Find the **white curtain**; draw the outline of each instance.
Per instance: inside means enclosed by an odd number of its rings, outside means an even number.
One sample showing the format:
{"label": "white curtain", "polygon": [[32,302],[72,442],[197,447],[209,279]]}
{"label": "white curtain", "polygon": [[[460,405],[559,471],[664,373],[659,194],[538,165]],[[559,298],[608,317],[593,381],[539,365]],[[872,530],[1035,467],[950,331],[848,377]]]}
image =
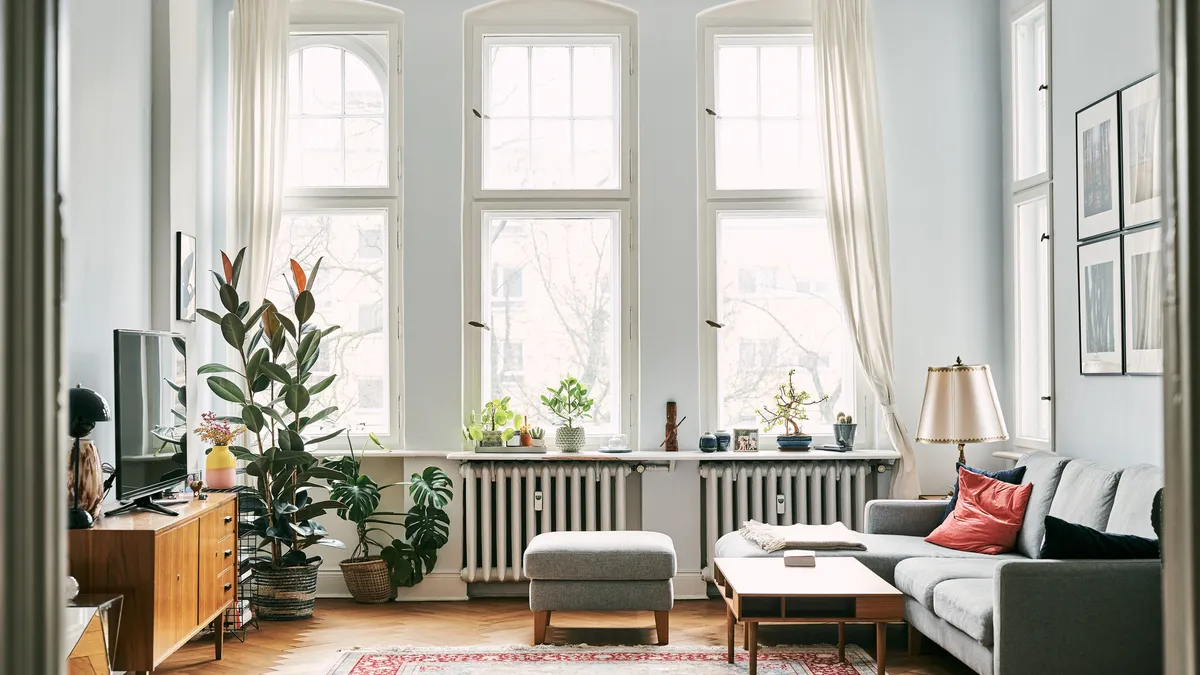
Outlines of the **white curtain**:
{"label": "white curtain", "polygon": [[883,140],[876,85],[873,28],[869,0],[819,0],[814,3],[814,42],[818,107],[827,194],[827,218],[845,313],[864,373],[885,413],[885,426],[893,446],[902,455],[893,475],[892,498],[918,498],[920,488],[914,452],[907,430],[897,415],[894,381],[891,280]]}
{"label": "white curtain", "polygon": [[255,308],[266,295],[271,256],[281,217],[287,118],[289,19],[289,0],[235,0],[230,34],[229,119],[230,222],[239,245],[248,247],[242,273],[249,280],[248,293],[241,297]]}

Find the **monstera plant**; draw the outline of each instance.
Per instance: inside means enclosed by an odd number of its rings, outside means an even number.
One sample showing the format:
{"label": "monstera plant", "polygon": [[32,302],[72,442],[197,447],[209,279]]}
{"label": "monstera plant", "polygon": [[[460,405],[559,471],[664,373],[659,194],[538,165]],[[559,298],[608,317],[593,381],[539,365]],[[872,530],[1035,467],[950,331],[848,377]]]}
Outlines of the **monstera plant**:
{"label": "monstera plant", "polygon": [[[380,484],[362,470],[362,456],[355,454],[351,437],[347,432],[349,455],[327,458],[323,464],[341,474],[340,478],[329,480],[330,496],[345,506],[336,512],[339,517],[355,525],[358,542],[350,558],[340,563],[345,582],[354,600],[366,603],[380,603],[395,598],[395,588],[416,586],[436,565],[437,551],[449,541],[449,518],[444,509],[452,498],[452,480],[441,468],[430,466],[404,482]],[[379,511],[383,491],[397,486],[407,486],[413,506],[407,512]],[[404,534],[397,539],[383,525],[403,528]],[[386,449],[374,434],[368,434],[369,441],[380,449]]]}
{"label": "monstera plant", "polygon": [[312,411],[314,397],[334,384],[335,374],[313,382],[312,367],[319,357],[323,340],[339,327],[319,328],[312,323],[317,303],[311,289],[320,267],[320,259],[307,274],[296,260],[290,261],[292,305],[286,313],[269,300],[252,302],[241,299],[238,288],[245,252],[243,248],[232,260],[222,251],[222,272],[213,272],[223,312],[200,309],[196,311],[220,327],[220,334],[235,353],[233,366],[213,362],[198,369],[212,393],[233,405],[236,413],[225,418],[246,427],[247,446],[230,446],[230,451],[245,464],[245,474],[253,479],[252,491],[238,496],[256,506],[256,518],[241,525],[242,532],[251,531],[261,539],[258,554],[251,559],[258,581],[252,603],[258,617],[265,619],[291,619],[312,616],[320,557],[309,556],[309,548],[320,545],[344,548],[344,543],[330,538],[317,519],[333,509],[344,508],[341,502],[312,496],[327,489],[316,481],[340,479],[342,474],[322,464],[305,447],[337,436],[341,429],[306,441],[306,430],[335,414],[336,406]]}

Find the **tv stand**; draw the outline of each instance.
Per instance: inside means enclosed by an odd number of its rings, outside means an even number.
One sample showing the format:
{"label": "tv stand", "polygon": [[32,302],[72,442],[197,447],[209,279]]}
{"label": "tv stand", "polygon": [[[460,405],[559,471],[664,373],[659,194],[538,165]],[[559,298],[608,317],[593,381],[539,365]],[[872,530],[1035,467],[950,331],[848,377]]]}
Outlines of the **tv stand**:
{"label": "tv stand", "polygon": [[105,513],[105,517],[110,517],[141,510],[157,513],[168,516],[178,516],[179,514],[155,502],[152,495],[148,495],[137,498],[131,502],[123,505],[116,509]]}

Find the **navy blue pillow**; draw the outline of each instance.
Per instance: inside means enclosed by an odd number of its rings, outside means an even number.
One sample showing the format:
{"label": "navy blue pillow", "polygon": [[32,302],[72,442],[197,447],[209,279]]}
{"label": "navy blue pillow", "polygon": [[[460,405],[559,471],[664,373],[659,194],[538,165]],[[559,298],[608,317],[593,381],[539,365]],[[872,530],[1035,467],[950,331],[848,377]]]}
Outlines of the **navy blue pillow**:
{"label": "navy blue pillow", "polygon": [[1045,521],[1045,536],[1040,554],[1043,559],[1156,559],[1160,557],[1159,540],[1124,534],[1105,533],[1086,526],[1067,522],[1052,516],[1046,516]]}
{"label": "navy blue pillow", "polygon": [[962,463],[957,463],[956,479],[952,496],[943,515],[943,521],[954,511],[959,495],[959,483],[957,479],[957,472],[965,470],[980,475],[996,479],[1009,484],[1020,485],[1026,470],[1026,466],[1020,466],[995,472],[969,467]]}

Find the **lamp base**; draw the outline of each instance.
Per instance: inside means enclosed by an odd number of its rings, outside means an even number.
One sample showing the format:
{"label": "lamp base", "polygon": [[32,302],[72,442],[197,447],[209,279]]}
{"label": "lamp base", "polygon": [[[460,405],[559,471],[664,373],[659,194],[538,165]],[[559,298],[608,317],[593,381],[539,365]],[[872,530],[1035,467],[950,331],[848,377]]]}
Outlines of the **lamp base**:
{"label": "lamp base", "polygon": [[94,526],[94,520],[91,514],[85,509],[78,507],[71,507],[68,512],[68,529],[88,529]]}
{"label": "lamp base", "polygon": [[965,443],[959,443],[957,447],[958,447],[958,457],[957,462],[961,464],[966,464],[965,451]]}

